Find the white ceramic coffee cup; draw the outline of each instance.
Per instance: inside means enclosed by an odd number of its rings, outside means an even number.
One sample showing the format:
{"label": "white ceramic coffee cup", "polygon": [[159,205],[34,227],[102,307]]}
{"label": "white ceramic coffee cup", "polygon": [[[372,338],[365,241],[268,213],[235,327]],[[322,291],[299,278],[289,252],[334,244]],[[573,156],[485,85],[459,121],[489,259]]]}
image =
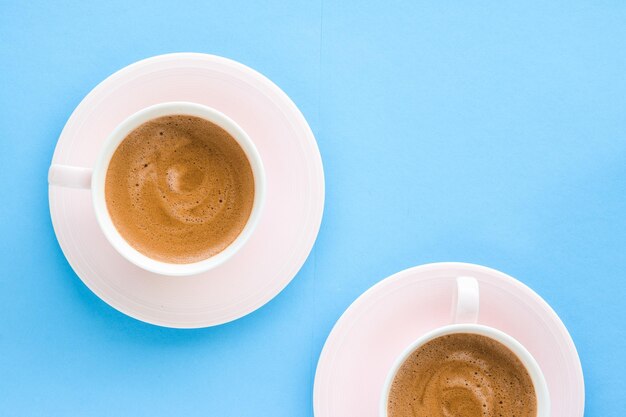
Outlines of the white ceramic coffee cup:
{"label": "white ceramic coffee cup", "polygon": [[[50,185],[78,188],[90,189],[97,222],[109,242],[121,255],[134,264],[148,271],[163,275],[178,276],[195,275],[212,269],[222,264],[240,250],[252,234],[259,220],[266,195],[266,178],[261,158],[252,140],[240,126],[221,112],[206,106],[189,102],[166,102],[145,108],[130,116],[116,127],[107,138],[100,151],[93,169],[88,168],[54,164],[49,169],[48,181]],[[144,123],[157,117],[182,114],[199,117],[218,125],[228,132],[238,143],[245,153],[250,163],[254,177],[255,193],[252,210],[245,226],[237,238],[221,252],[209,258],[194,263],[176,264],[158,261],[141,253],[131,246],[119,233],[113,223],[107,208],[105,197],[105,180],[110,161],[116,149],[129,133]]]}
{"label": "white ceramic coffee cup", "polygon": [[511,350],[522,363],[530,375],[535,391],[537,402],[537,417],[550,417],[550,399],[546,380],[537,362],[524,346],[511,336],[497,329],[488,326],[477,324],[479,305],[479,283],[474,277],[457,277],[457,289],[452,308],[452,324],[435,329],[421,336],[406,348],[398,357],[391,368],[384,384],[381,397],[379,416],[388,417],[387,411],[390,388],[399,369],[412,353],[430,341],[441,336],[460,333],[468,333],[486,336],[499,342]]}

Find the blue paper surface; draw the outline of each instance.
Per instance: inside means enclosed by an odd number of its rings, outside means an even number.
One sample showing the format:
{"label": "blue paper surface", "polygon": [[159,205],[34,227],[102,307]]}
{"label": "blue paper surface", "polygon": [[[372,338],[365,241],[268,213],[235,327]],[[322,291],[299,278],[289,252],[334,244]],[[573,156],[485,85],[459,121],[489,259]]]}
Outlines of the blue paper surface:
{"label": "blue paper surface", "polygon": [[[467,261],[486,265],[516,276],[543,296],[563,319],[578,347],[586,380],[586,416],[621,417],[625,413],[626,288],[626,3],[618,1],[432,2],[317,1],[127,2],[0,1],[0,172],[0,416],[312,416],[312,388],[316,363],[328,332],[347,306],[367,288],[387,276],[410,266],[437,261]],[[177,51],[209,52],[238,60],[262,72],[284,89],[301,109],[317,137],[325,166],[327,193],[324,219],[316,246],[299,275],[275,300],[247,317],[219,327],[189,331],[159,328],[131,319],[107,306],[86,288],[69,267],[54,236],[48,211],[46,174],[58,136],[71,111],[97,83],[121,67],[148,56]]]}

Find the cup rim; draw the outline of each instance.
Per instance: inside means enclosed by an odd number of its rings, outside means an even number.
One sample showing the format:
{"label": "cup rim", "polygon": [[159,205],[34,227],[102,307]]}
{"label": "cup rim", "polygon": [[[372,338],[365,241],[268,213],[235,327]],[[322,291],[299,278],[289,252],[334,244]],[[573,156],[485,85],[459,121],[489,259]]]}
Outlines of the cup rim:
{"label": "cup rim", "polygon": [[493,339],[510,349],[522,363],[528,372],[534,387],[537,400],[537,412],[536,417],[550,417],[550,398],[547,383],[539,365],[530,352],[517,340],[503,331],[486,325],[471,323],[464,324],[452,324],[436,328],[424,334],[411,343],[395,360],[386,377],[382,390],[379,415],[383,417],[388,417],[387,404],[392,383],[399,369],[412,353],[427,343],[439,337],[452,334],[467,333],[485,336]]}
{"label": "cup rim", "polygon": [[[234,121],[216,109],[197,103],[181,101],[172,101],[156,104],[142,109],[123,120],[109,135],[101,149],[93,170],[91,185],[92,201],[98,223],[109,243],[126,259],[137,266],[152,273],[169,276],[185,276],[196,275],[219,266],[228,260],[244,246],[258,224],[266,196],[266,181],[264,167],[258,150],[246,132]],[[169,263],[153,259],[135,249],[123,238],[113,223],[106,203],[105,194],[106,173],[114,152],[129,133],[144,123],[158,117],[181,114],[199,117],[216,124],[228,132],[242,148],[251,165],[255,186],[253,206],[245,226],[235,240],[223,250],[214,256],[193,263]]]}

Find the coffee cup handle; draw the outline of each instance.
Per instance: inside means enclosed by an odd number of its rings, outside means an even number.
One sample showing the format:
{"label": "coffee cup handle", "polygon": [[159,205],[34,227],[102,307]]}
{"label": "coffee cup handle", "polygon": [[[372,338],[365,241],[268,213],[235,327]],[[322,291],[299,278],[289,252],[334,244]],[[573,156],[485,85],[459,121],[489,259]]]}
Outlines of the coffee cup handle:
{"label": "coffee cup handle", "polygon": [[452,319],[454,324],[460,324],[477,323],[479,310],[479,286],[478,282],[475,278],[466,276],[456,277],[456,292],[453,300],[452,313]]}
{"label": "coffee cup handle", "polygon": [[90,189],[91,187],[92,169],[88,168],[71,166],[58,164],[52,164],[49,170],[48,179],[49,185],[53,185],[72,188],[85,189]]}

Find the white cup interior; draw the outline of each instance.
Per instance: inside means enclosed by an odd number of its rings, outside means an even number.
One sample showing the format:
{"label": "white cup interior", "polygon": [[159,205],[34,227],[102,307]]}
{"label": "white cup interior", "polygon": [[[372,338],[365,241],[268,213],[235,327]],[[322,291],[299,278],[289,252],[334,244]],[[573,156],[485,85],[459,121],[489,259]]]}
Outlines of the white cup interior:
{"label": "white cup interior", "polygon": [[[168,102],[151,106],[134,114],[121,123],[111,134],[106,141],[95,164],[91,183],[93,203],[97,220],[106,237],[115,249],[128,260],[138,266],[151,272],[164,275],[177,276],[195,275],[219,266],[236,253],[250,237],[259,220],[266,193],[266,185],[265,174],[261,158],[254,144],[244,130],[231,119],[217,110],[196,103],[184,102]],[[120,234],[112,222],[105,200],[105,181],[109,163],[116,149],[129,133],[147,121],[163,116],[181,114],[199,117],[218,125],[228,132],[238,143],[246,154],[252,169],[255,185],[255,193],[252,210],[245,226],[237,238],[221,252],[209,258],[197,262],[180,264],[168,263],[152,259],[133,248]]]}
{"label": "white cup interior", "polygon": [[441,336],[460,333],[467,333],[476,334],[488,337],[499,342],[511,350],[520,360],[530,375],[534,387],[537,400],[537,417],[550,417],[550,401],[548,388],[543,374],[538,364],[531,354],[516,340],[512,337],[501,331],[491,327],[477,324],[452,324],[447,326],[441,327],[427,333],[419,338],[403,351],[403,352],[397,359],[389,372],[383,387],[381,398],[379,415],[382,417],[388,417],[387,410],[390,390],[394,379],[399,369],[412,353],[430,341]]}

